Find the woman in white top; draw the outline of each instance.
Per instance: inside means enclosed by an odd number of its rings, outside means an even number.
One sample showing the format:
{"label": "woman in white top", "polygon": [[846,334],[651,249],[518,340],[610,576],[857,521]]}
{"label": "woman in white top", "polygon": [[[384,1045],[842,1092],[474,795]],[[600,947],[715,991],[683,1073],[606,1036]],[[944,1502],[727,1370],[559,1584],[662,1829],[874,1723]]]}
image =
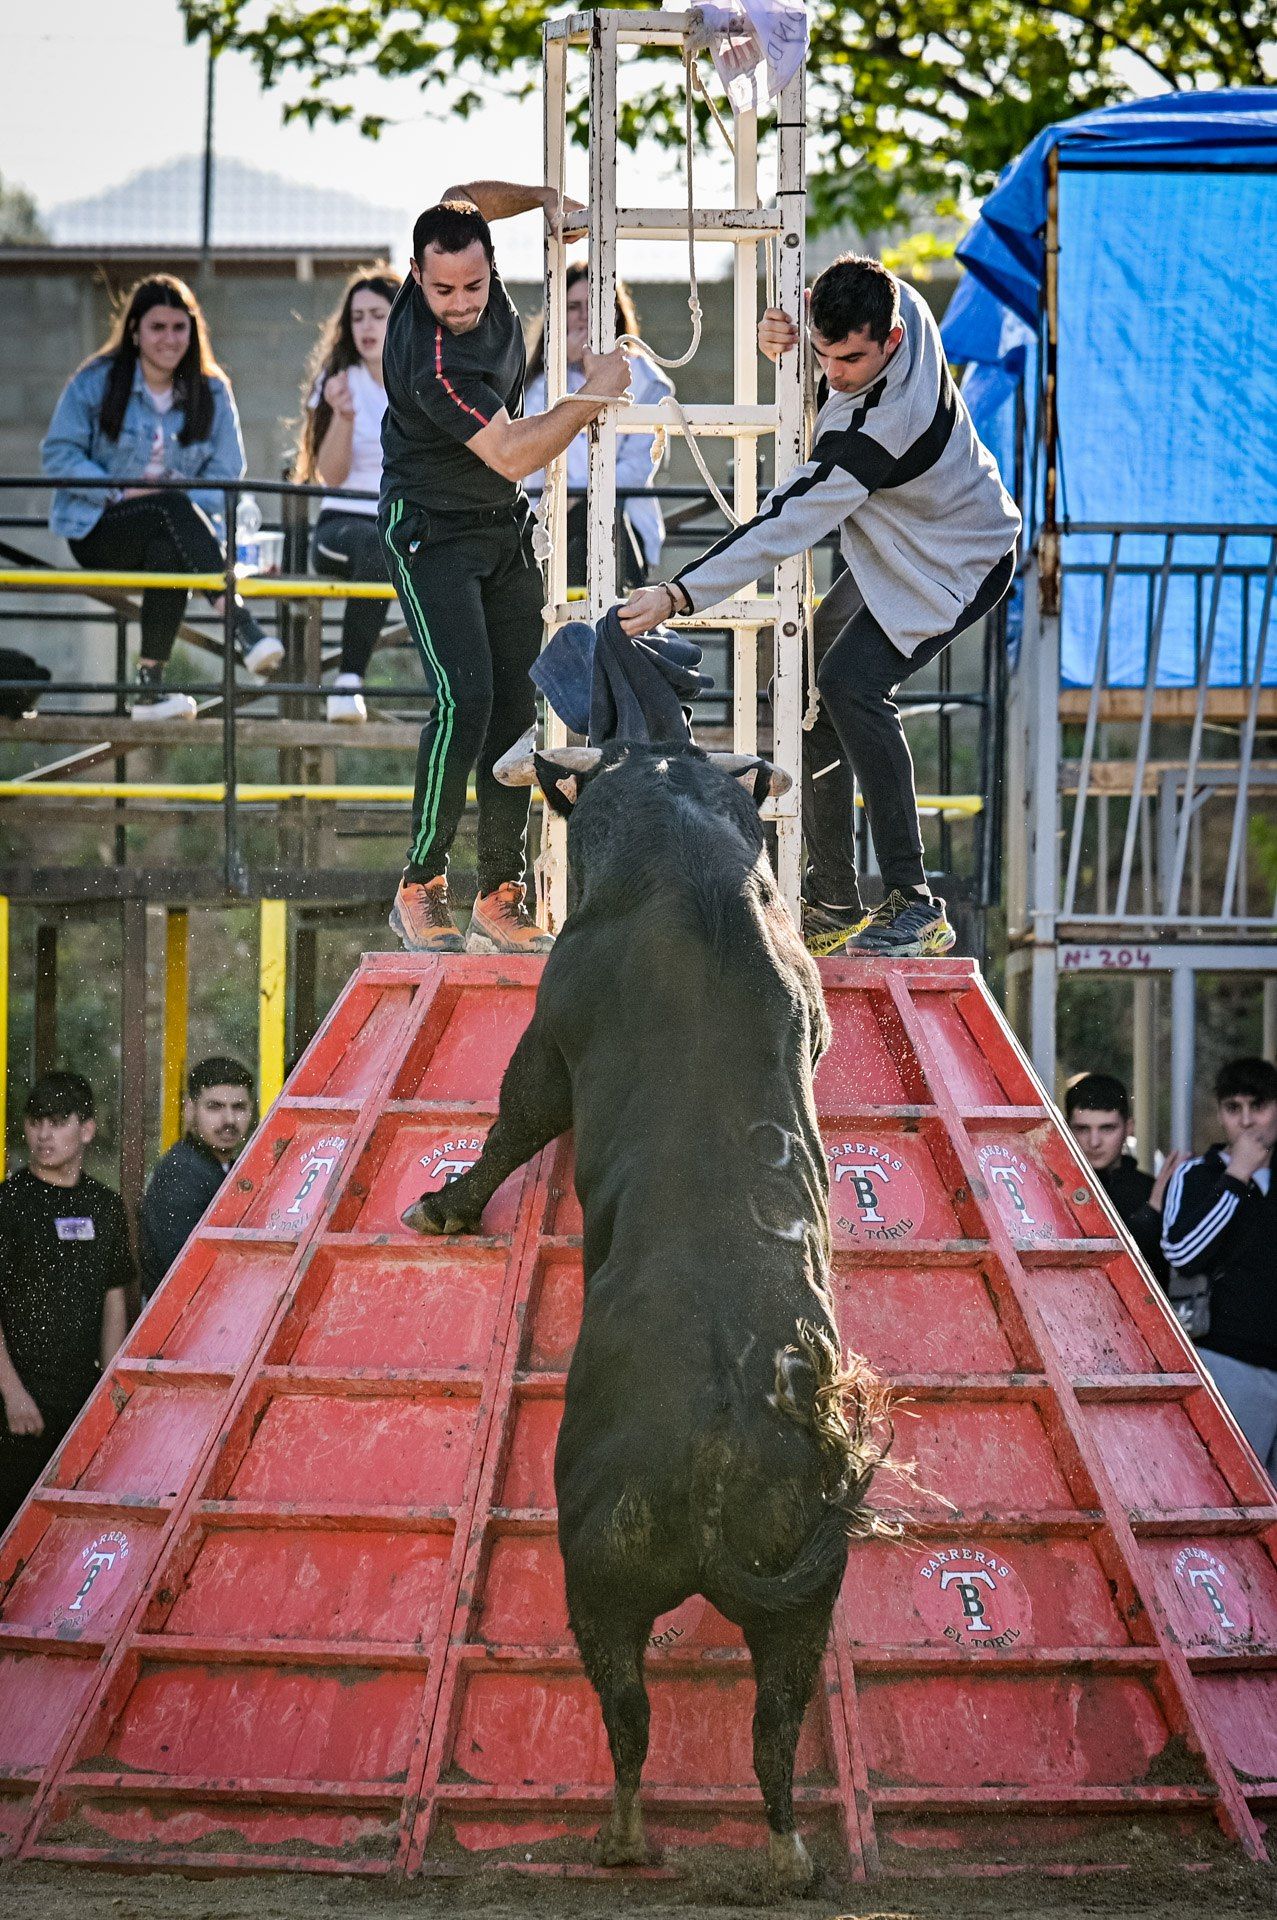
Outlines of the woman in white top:
{"label": "woman in white top", "polygon": [[[622,502],[618,563],[619,583],[626,590],[642,584],[658,566],[664,535],[664,523],[656,496],[641,498],[633,494]],[[569,586],[585,583],[587,541],[588,433],[582,430],[567,450],[568,513],[567,518],[567,561]],[[568,267],[566,275],[566,339],[569,391],[576,391],[585,385],[581,357],[588,340],[588,266],[580,261]],[[651,489],[664,452],[663,435],[624,434],[617,437],[617,489]],[[653,405],[675,389],[667,376],[638,353],[632,359],[631,391],[637,404]],[[525,394],[525,413],[531,415],[547,409],[543,327],[530,352]],[[616,289],[616,333],[639,337],[639,320],[629,289],[618,279]],[[524,483],[534,502],[544,488],[544,473],[536,472]]]}
{"label": "woman in white top", "polygon": [[[387,406],[382,373],[382,354],[387,318],[402,277],[384,262],[354,274],[338,307],[326,323],[308,369],[300,450],[294,478],[368,495],[360,499],[323,497],[312,541],[312,564],[319,575],[357,580],[389,581],[376,521],[382,466],[381,423]],[[390,605],[383,599],[350,599],[345,604],[339,672],[326,706],[329,721],[362,723],[368,717],[362,690],[368,664]]]}

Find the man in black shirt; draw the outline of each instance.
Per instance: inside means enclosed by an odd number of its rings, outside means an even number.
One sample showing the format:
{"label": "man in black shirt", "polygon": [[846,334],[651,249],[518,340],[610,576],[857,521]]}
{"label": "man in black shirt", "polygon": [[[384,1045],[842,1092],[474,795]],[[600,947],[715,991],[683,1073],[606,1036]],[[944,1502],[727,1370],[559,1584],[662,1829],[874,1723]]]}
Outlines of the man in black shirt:
{"label": "man in black shirt", "polygon": [[56,1449],[127,1330],[126,1291],[134,1277],[125,1211],[120,1196],[83,1172],[83,1155],[95,1132],[93,1094],[80,1075],[59,1072],[44,1076],[31,1090],[23,1116],[29,1165],[0,1184],[0,1393],[5,1417],[0,1439],[0,1530],[7,1526]]}
{"label": "man in black shirt", "polygon": [[[629,375],[624,352],[584,357],[588,393],[573,395],[543,414],[522,418],[525,351],[519,316],[496,270],[489,222],[539,208],[556,230],[575,207],[550,189],[486,181],[454,188],[415,222],[411,272],[391,306],[384,346],[383,474],[379,524],[392,579],[436,702],[420,738],[409,857],[389,921],[405,948],[416,951],[544,952],[551,943],[526,910],[524,881],[529,794],[495,781],[492,766],[535,720],[535,690],[528,676],[542,640],[542,584],[531,546],[532,513],[520,482],[566,448],[607,400],[625,394]],[[470,770],[475,769],[478,801],[478,897],[466,941],[452,919],[447,896],[447,855],[462,815]]]}
{"label": "man in black shirt", "polygon": [[1087,1073],[1075,1077],[1066,1088],[1065,1107],[1067,1122],[1086,1160],[1131,1235],[1155,1278],[1165,1285],[1168,1270],[1161,1248],[1163,1200],[1170,1177],[1186,1156],[1168,1155],[1156,1177],[1141,1170],[1125,1146],[1130,1129],[1130,1102],[1126,1087],[1115,1077],[1101,1073]]}
{"label": "man in black shirt", "polygon": [[148,1302],[177,1258],[193,1230],[222,1185],[253,1124],[253,1080],[247,1068],[229,1057],[209,1056],[191,1070],[184,1110],[184,1136],[156,1163],[139,1210],[139,1238],[143,1304]]}

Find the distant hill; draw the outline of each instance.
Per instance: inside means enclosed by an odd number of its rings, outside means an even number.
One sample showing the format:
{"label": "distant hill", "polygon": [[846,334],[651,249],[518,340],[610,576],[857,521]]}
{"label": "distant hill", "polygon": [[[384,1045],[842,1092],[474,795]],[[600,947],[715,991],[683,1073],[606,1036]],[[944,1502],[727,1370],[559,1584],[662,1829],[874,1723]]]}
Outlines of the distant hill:
{"label": "distant hill", "polygon": [[[379,205],[351,193],[309,185],[228,157],[217,161],[214,180],[212,239],[215,247],[297,248],[339,245],[376,252],[398,245],[412,222],[402,209]],[[187,155],[145,169],[97,194],[58,205],[45,212],[42,221],[53,244],[68,246],[190,246],[200,240],[202,165],[199,155]]]}

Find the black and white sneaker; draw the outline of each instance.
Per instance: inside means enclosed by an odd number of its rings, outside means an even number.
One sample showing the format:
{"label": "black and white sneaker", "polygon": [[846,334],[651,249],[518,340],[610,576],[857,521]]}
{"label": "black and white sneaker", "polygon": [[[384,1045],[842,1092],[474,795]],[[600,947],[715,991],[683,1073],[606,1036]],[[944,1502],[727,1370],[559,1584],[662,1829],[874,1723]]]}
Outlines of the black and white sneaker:
{"label": "black and white sneaker", "polygon": [[894,889],[871,915],[865,927],[847,945],[846,952],[868,957],[895,958],[935,957],[947,953],[956,943],[956,933],[948,921],[943,900],[932,896],[909,895]]}
{"label": "black and white sneaker", "polygon": [[844,908],[828,907],[818,902],[803,900],[802,905],[801,934],[808,951],[816,958],[827,958],[843,951],[851,939],[868,925],[871,915],[860,906]]}
{"label": "black and white sneaker", "polygon": [[249,673],[260,676],[273,674],[284,659],[285,649],[276,637],[266,634],[245,607],[237,606],[235,614],[235,645],[242,663]]}
{"label": "black and white sneaker", "polygon": [[194,719],[198,710],[194,697],[176,690],[165,691],[163,684],[163,665],[156,663],[139,664],[138,677],[143,690],[132,699],[131,715],[136,720],[150,722]]}

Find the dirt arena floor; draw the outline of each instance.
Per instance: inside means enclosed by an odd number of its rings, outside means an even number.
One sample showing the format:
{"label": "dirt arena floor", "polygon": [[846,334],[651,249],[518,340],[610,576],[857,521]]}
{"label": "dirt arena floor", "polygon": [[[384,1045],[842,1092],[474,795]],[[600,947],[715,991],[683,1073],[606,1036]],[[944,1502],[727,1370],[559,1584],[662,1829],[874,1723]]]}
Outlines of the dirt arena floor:
{"label": "dirt arena floor", "polygon": [[1225,1920],[1225,1916],[1277,1916],[1277,1871],[1216,1859],[1205,1871],[1153,1866],[1053,1878],[1016,1875],[989,1878],[896,1880],[869,1889],[822,1887],[805,1899],[775,1901],[757,1876],[742,1872],[735,1887],[709,1888],[703,1883],[570,1882],[494,1874],[475,1879],[403,1883],[304,1876],[254,1876],[200,1881],[170,1874],[130,1875],[43,1866],[0,1866],[0,1914],[7,1920],[417,1920],[614,1920],[747,1920],[767,1913],[775,1920],[989,1920],[1123,1920],[1127,1915],[1176,1920]]}

